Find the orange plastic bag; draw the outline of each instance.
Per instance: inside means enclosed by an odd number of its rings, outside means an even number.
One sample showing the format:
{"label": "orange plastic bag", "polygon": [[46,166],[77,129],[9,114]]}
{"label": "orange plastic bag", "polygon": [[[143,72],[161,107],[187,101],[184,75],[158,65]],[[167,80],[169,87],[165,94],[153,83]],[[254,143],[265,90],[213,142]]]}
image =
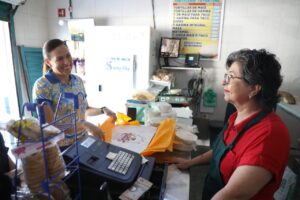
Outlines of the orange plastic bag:
{"label": "orange plastic bag", "polygon": [[98,128],[99,128],[104,132],[104,136],[103,140],[106,142],[110,143],[112,139],[112,130],[115,125],[114,124],[114,119],[111,117],[110,117],[105,121],[103,121],[105,122],[101,124],[103,125],[98,124]]}
{"label": "orange plastic bag", "polygon": [[173,144],[175,137],[175,123],[176,123],[174,119],[166,119],[161,122],[155,134],[147,148],[141,153],[144,156],[149,156],[157,152],[165,152],[166,150],[171,151],[173,151]]}
{"label": "orange plastic bag", "polygon": [[117,113],[117,117],[116,124],[121,125],[140,125],[140,123],[136,120],[131,120],[133,119],[128,116],[122,113],[118,112]]}

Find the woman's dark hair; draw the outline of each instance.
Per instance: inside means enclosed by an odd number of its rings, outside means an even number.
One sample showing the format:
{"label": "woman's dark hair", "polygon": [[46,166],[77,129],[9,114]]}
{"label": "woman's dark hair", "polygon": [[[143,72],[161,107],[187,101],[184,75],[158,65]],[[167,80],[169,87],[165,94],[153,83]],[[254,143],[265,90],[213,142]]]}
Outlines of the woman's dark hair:
{"label": "woman's dark hair", "polygon": [[[44,43],[43,48],[43,56],[45,60],[47,58],[50,59],[50,54],[53,50],[62,45],[66,45],[65,42],[59,39],[52,39]],[[45,64],[45,63],[44,61],[43,68],[43,74],[46,74],[47,72],[50,68],[49,66]]]}
{"label": "woman's dark hair", "polygon": [[227,70],[234,62],[238,62],[241,68],[241,72],[244,80],[251,85],[261,85],[261,91],[254,97],[260,105],[267,109],[275,109],[279,98],[277,93],[280,86],[282,82],[282,77],[280,73],[281,65],[278,61],[275,54],[273,54],[263,49],[257,50],[244,49],[231,53],[228,57],[226,63]]}

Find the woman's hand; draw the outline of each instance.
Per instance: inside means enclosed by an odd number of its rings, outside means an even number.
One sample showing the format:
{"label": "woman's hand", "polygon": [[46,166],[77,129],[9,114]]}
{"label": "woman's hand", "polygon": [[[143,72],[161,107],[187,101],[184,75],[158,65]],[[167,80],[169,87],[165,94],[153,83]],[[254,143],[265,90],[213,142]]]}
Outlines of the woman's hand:
{"label": "woman's hand", "polygon": [[115,122],[117,118],[117,117],[115,113],[106,107],[103,107],[102,109],[103,113],[104,113],[108,116],[112,117]]}
{"label": "woman's hand", "polygon": [[190,162],[190,160],[181,158],[180,157],[176,157],[174,158],[173,158],[171,162],[176,165],[176,167],[183,170],[186,169],[190,168],[192,166]]}
{"label": "woman's hand", "polygon": [[185,159],[178,157],[174,157],[170,159],[168,159],[168,162],[171,163],[175,164],[179,169],[187,169],[195,165],[200,165],[209,164],[212,158],[213,152],[212,150],[208,150],[208,151],[195,157],[190,160],[189,159]]}

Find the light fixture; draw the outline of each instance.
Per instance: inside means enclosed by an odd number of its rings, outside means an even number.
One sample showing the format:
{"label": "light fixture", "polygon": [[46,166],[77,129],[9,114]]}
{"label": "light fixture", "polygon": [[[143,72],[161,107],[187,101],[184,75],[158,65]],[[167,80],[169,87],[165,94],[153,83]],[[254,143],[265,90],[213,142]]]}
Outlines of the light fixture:
{"label": "light fixture", "polygon": [[60,27],[61,26],[64,26],[65,22],[64,23],[64,19],[59,19],[58,23]]}

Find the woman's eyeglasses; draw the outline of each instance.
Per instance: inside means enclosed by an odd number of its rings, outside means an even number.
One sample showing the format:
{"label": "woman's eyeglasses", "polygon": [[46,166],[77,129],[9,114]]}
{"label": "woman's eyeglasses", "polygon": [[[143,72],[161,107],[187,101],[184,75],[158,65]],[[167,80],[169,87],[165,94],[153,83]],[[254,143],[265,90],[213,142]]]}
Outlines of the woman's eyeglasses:
{"label": "woman's eyeglasses", "polygon": [[234,76],[230,74],[225,73],[224,76],[224,82],[225,84],[229,84],[231,79],[236,79],[234,78],[239,79],[245,79],[242,77]]}

